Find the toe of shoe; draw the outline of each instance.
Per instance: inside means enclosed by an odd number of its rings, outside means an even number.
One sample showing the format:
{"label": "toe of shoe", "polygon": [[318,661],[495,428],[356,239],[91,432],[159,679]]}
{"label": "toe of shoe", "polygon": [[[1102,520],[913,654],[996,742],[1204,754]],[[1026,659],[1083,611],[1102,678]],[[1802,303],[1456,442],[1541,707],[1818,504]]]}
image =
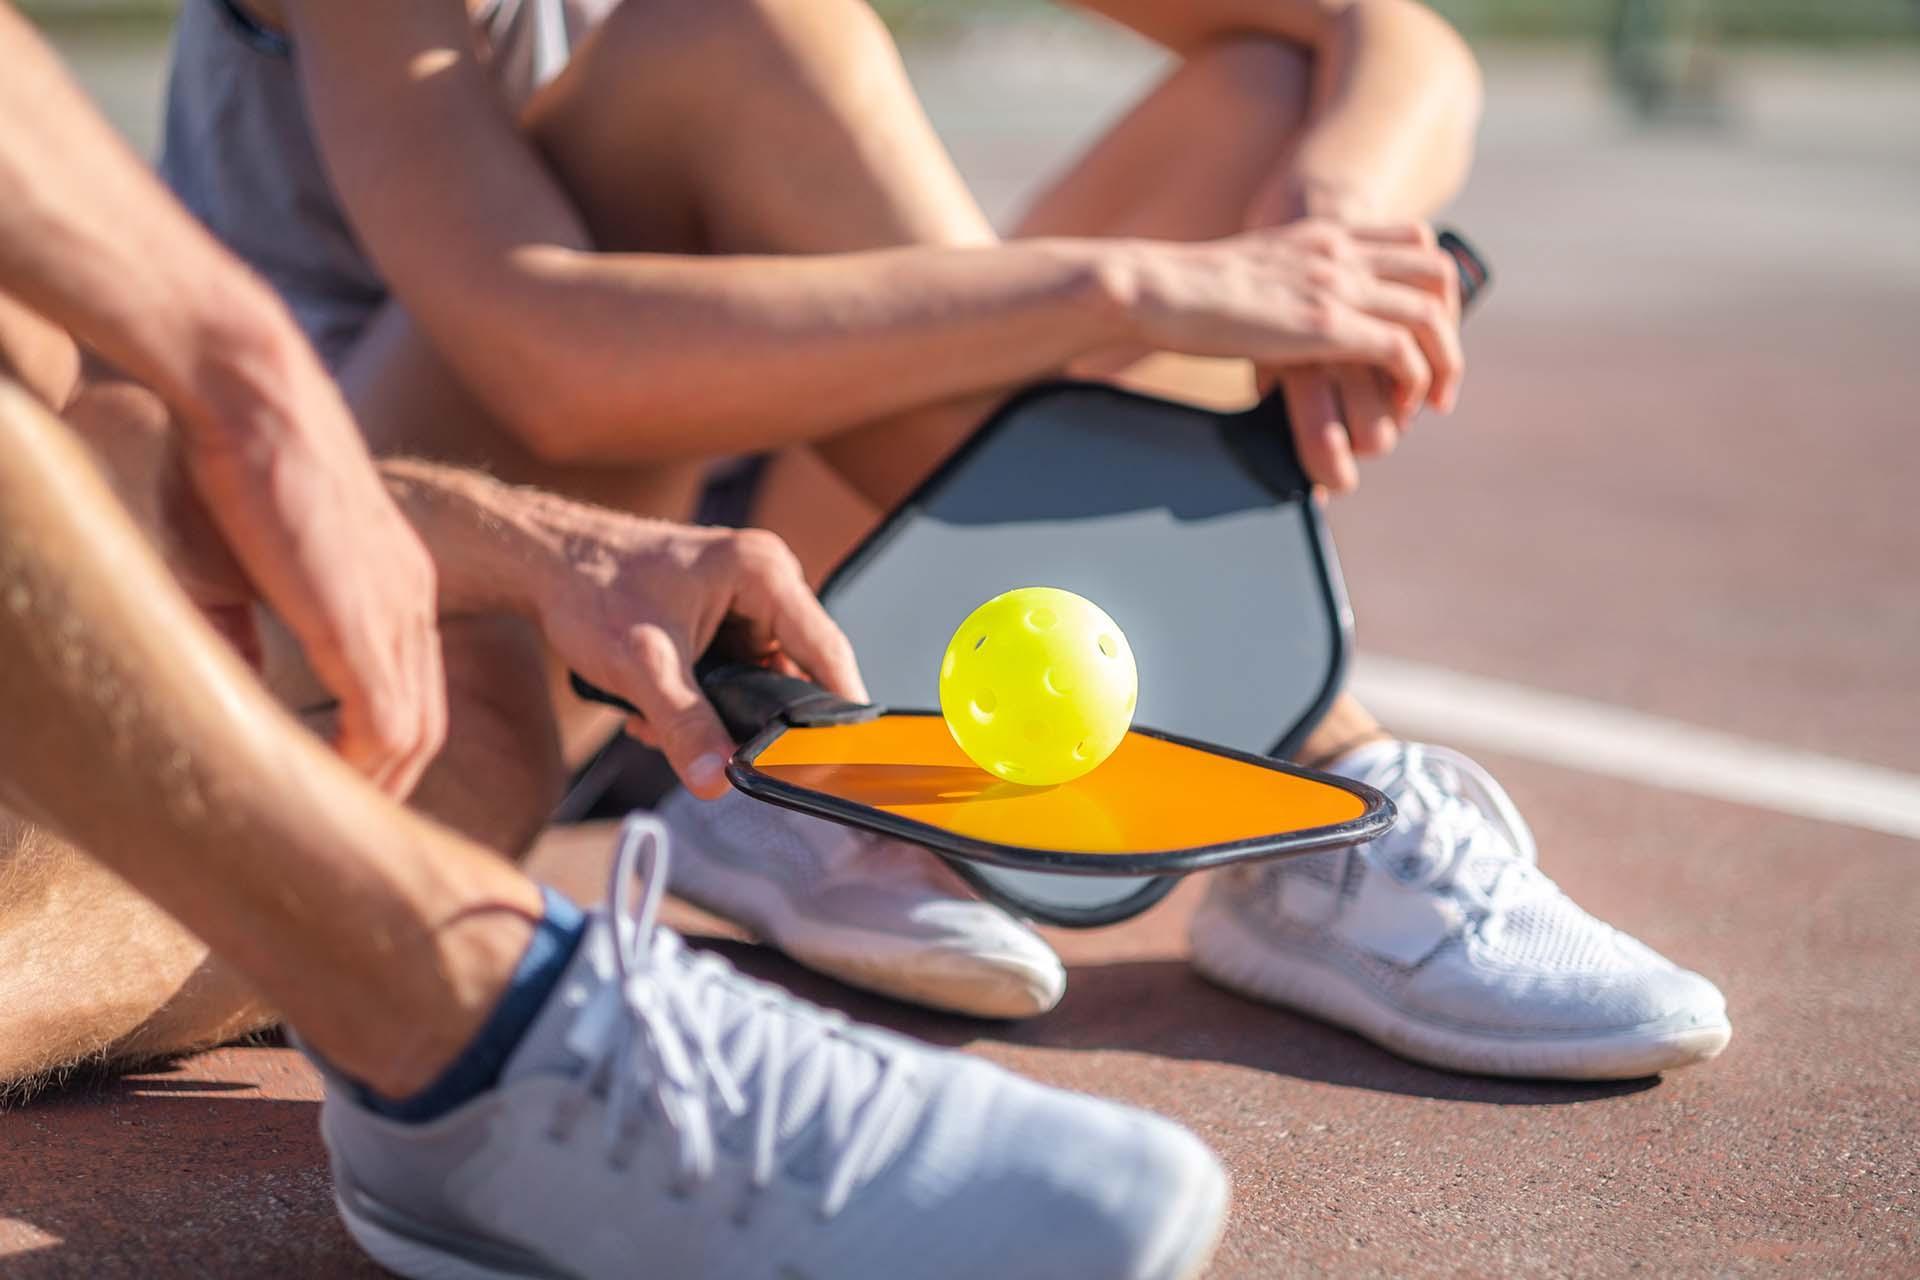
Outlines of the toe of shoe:
{"label": "toe of shoe", "polygon": [[841,979],[894,997],[978,1017],[1002,1019],[1034,1017],[1055,1007],[1064,993],[1067,973],[1057,955],[1039,935],[998,908],[977,900],[917,898],[862,889],[836,892],[776,941],[797,959]]}
{"label": "toe of shoe", "polygon": [[[1003,1210],[1013,1206],[998,1237],[1004,1258],[1059,1259],[1062,1274],[1111,1276],[1132,1280],[1184,1280],[1196,1274],[1210,1255],[1224,1221],[1229,1193],[1225,1171],[1208,1147],[1187,1130],[1160,1117],[1080,1095],[1034,1089],[1019,1106],[1002,1109],[991,1127],[1002,1135],[994,1144],[1002,1152]],[[1036,1265],[1035,1275],[1057,1274],[1045,1265]]]}

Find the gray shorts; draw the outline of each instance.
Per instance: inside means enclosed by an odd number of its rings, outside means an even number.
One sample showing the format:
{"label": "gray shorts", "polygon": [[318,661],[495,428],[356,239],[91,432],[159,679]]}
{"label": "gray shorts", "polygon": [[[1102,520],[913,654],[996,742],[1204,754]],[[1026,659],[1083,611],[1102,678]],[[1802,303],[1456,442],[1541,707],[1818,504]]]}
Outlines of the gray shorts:
{"label": "gray shorts", "polygon": [[[263,275],[282,297],[330,367],[337,367],[385,301],[387,286],[355,236],[332,190],[308,121],[294,49],[286,36],[258,25],[231,0],[185,0],[176,30],[160,171],[176,195],[233,251]],[[475,18],[497,86],[516,113],[535,91],[563,69],[577,44],[618,0],[494,0]]]}

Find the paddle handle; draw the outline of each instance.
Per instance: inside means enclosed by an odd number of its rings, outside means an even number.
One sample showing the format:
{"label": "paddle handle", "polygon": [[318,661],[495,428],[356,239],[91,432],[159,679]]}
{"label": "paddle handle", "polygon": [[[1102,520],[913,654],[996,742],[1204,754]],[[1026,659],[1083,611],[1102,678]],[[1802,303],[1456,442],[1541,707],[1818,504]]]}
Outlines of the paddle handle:
{"label": "paddle handle", "polygon": [[[856,723],[877,718],[885,711],[880,705],[851,702],[812,682],[752,664],[703,660],[696,668],[701,687],[736,743],[745,743],[776,722],[792,727],[812,727]],[[615,707],[635,716],[642,714],[631,702],[570,672],[568,681],[575,695],[585,700]]]}

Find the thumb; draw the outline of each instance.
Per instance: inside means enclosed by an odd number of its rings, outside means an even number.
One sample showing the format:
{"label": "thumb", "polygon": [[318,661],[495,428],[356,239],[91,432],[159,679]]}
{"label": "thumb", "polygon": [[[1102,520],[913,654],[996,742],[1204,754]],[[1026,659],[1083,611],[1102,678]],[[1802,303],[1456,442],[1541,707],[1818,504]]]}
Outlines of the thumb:
{"label": "thumb", "polygon": [[675,651],[669,655],[656,646],[644,646],[633,688],[625,691],[646,720],[652,737],[687,790],[703,799],[716,799],[728,790],[725,768],[734,746],[711,705],[699,689],[692,672]]}

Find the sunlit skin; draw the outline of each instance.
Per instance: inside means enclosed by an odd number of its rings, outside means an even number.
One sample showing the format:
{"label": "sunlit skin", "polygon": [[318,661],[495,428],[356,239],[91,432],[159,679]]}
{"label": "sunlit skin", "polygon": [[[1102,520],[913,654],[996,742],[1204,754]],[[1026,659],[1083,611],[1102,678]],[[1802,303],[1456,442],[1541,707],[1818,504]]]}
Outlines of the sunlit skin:
{"label": "sunlit skin", "polygon": [[[378,450],[484,463],[501,474],[644,513],[685,518],[713,455],[751,448],[778,451],[754,518],[789,541],[815,582],[1016,385],[1060,370],[1113,371],[1181,393],[1218,374],[1164,358],[1125,368],[1153,348],[1253,357],[1286,392],[1303,461],[1330,492],[1354,487],[1356,458],[1390,453],[1421,403],[1451,405],[1460,376],[1455,276],[1423,224],[1464,180],[1479,112],[1479,71],[1457,35],[1412,0],[1091,0],[1086,4],[1176,53],[1178,66],[1044,190],[1003,243],[968,191],[922,111],[882,25],[858,0],[651,0],[621,5],[513,127],[479,58],[459,0],[396,6],[376,0],[262,0],[250,8],[296,41],[316,135],[340,196],[396,294],[342,370],[350,396]],[[1384,288],[1395,301],[1361,328],[1403,337],[1364,354],[1300,330],[1326,253],[1341,261],[1340,315]],[[1302,752],[1313,760],[1380,733],[1359,703],[1342,697]],[[1227,397],[1252,395],[1254,378],[1240,371],[1224,379]],[[584,743],[593,730],[576,717],[562,737]]]}
{"label": "sunlit skin", "polygon": [[[376,450],[490,463],[498,473],[659,516],[686,515],[708,454],[754,444],[782,446],[758,518],[787,537],[815,577],[962,437],[1007,387],[1064,367],[1107,369],[1155,346],[1262,355],[1286,382],[1303,456],[1332,490],[1352,485],[1352,458],[1386,451],[1411,421],[1412,399],[1451,401],[1451,277],[1417,228],[1464,176],[1478,104],[1477,73],[1457,37],[1411,3],[1102,0],[1098,7],[1176,50],[1182,64],[1041,196],[1004,248],[953,170],[871,15],[848,2],[628,4],[519,123],[504,122],[457,4],[338,1],[261,9],[300,40],[322,145],[356,224],[392,275],[399,296],[346,364],[346,388]],[[527,731],[522,699],[540,704],[546,676],[518,630],[445,623],[455,740],[472,754],[429,771],[417,795],[495,844],[514,844],[560,765],[552,737]],[[1437,307],[1391,344],[1405,384],[1377,392],[1277,323],[1264,281],[1367,243],[1351,274],[1427,294]],[[111,972],[178,975],[122,994],[119,1031],[97,1027],[90,1046],[181,1012],[172,1043],[209,1038],[262,1013],[241,982],[192,980],[205,945],[149,910],[150,953]],[[289,361],[286,316],[243,277],[198,268],[185,274],[218,327],[171,323],[167,290],[119,297],[129,330],[276,371]],[[37,175],[32,209],[80,223],[107,210],[96,287],[136,278],[151,264],[204,264],[204,249],[134,244],[120,231],[178,227],[177,211],[146,216],[125,180],[83,176],[65,187]],[[86,121],[75,137],[0,128],[0,168],[32,144],[48,155],[88,157],[107,132],[90,112],[44,109],[55,91],[28,75],[18,22],[4,28],[7,83],[42,122]],[[78,368],[70,339],[11,335],[0,303],[0,356],[36,391],[43,376],[71,396]],[[67,855],[35,857],[36,880],[9,903],[66,902],[90,896],[101,874]],[[436,734],[430,722],[406,730],[366,760],[394,786],[417,776]],[[92,943],[119,924],[77,916],[37,941],[96,964],[117,963]],[[1341,701],[1307,753],[1378,732],[1356,703]],[[1245,253],[1200,243],[1305,214],[1335,226],[1247,240]],[[404,625],[432,624],[416,581]],[[97,973],[83,966],[48,976],[68,991]],[[36,235],[0,241],[0,253],[53,243]],[[79,279],[45,257],[40,279]],[[153,366],[222,369],[218,358]]]}
{"label": "sunlit skin", "polygon": [[[845,642],[814,601],[792,556],[769,534],[680,527],[596,509],[430,463],[390,461],[376,471],[331,385],[280,305],[170,200],[67,81],[50,51],[0,3],[0,175],[31,174],[36,201],[0,201],[0,725],[0,1093],[82,1061],[124,1061],[213,1043],[287,1014],[332,1061],[387,1092],[407,1093],[434,1076],[487,1012],[524,944],[538,895],[509,862],[537,833],[565,778],[540,665],[542,643],[648,710],[655,735],[703,795],[725,787],[714,759],[729,741],[692,683],[691,663],[727,614],[744,615],[758,647],[852,697],[865,696]],[[346,613],[377,629],[402,577],[424,611],[432,697],[451,716],[452,742],[415,787],[426,758],[368,756],[343,724],[370,689],[343,696],[300,628],[286,644],[254,626],[259,595],[299,588],[299,572],[267,581],[256,567],[286,547],[248,542],[287,494],[310,502],[318,475],[334,571],[354,588]],[[273,470],[246,520],[232,521],[235,491],[197,465],[213,441]],[[248,395],[315,432],[248,444]],[[74,333],[156,386],[87,369]],[[447,824],[401,810],[349,771],[349,761]],[[259,659],[281,698],[315,711],[297,724],[245,665]],[[337,486],[359,467],[374,497]],[[394,547],[373,536],[390,518],[403,535]],[[392,619],[412,644],[413,605]],[[431,756],[441,730],[408,740]]]}

